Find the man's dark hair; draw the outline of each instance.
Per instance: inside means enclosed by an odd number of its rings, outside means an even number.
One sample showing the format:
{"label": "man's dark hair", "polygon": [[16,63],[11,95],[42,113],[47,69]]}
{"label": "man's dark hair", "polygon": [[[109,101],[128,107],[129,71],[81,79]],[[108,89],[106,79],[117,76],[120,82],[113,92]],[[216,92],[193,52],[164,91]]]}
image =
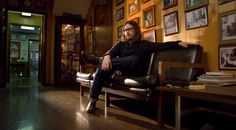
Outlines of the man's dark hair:
{"label": "man's dark hair", "polygon": [[[135,34],[134,39],[131,39],[130,42],[137,42],[141,40],[142,34],[141,36],[141,31],[139,26],[138,23],[137,23],[134,21],[128,21],[124,24],[123,29],[124,30],[125,25],[129,24],[133,26]],[[122,41],[128,41],[128,40],[123,34],[122,37]]]}

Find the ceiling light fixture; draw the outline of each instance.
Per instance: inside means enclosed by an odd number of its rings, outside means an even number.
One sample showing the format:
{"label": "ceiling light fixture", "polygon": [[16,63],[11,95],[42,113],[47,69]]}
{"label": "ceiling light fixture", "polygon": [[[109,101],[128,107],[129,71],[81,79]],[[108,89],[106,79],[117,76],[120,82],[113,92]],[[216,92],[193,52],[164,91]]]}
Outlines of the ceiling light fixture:
{"label": "ceiling light fixture", "polygon": [[32,16],[32,14],[27,12],[22,12],[21,15],[23,16],[27,16],[28,17]]}
{"label": "ceiling light fixture", "polygon": [[27,26],[21,26],[21,29],[28,30],[35,30],[35,27]]}

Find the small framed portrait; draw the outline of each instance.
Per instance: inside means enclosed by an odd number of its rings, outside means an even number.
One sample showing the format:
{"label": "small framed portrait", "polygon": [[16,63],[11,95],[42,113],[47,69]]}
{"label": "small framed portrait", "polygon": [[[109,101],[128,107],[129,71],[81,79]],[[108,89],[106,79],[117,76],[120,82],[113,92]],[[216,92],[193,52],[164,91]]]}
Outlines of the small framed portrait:
{"label": "small framed portrait", "polygon": [[163,9],[167,9],[171,7],[176,6],[178,2],[178,0],[164,0],[163,4],[164,3]]}
{"label": "small framed portrait", "polygon": [[236,45],[232,46],[228,45],[226,46],[219,46],[219,69],[221,70],[225,69],[223,70],[236,70]]}
{"label": "small framed portrait", "polygon": [[187,11],[195,9],[203,6],[208,5],[208,0],[184,0],[185,2],[185,11]]}
{"label": "small framed portrait", "polygon": [[152,42],[156,42],[156,32],[153,28],[152,30],[149,30],[142,33],[143,40],[146,40]]}
{"label": "small framed portrait", "polygon": [[135,18],[131,20],[134,21],[139,24],[140,24],[139,21],[140,23],[140,18],[138,17]]}
{"label": "small framed portrait", "polygon": [[123,26],[124,25],[121,25],[117,27],[117,37],[118,39],[122,37],[123,31],[122,32]]}
{"label": "small framed portrait", "polygon": [[234,10],[235,11],[231,11],[220,14],[219,19],[220,20],[219,23],[220,27],[219,28],[220,30],[219,31],[220,43],[236,43],[236,11]]}
{"label": "small framed portrait", "polygon": [[218,0],[218,3],[219,5],[227,3],[232,1],[234,0]]}
{"label": "small framed portrait", "polygon": [[155,8],[156,7],[152,6],[148,8],[143,10],[143,26],[144,28],[148,28],[154,26],[155,26],[156,22],[155,21]]}
{"label": "small framed portrait", "polygon": [[116,11],[116,21],[118,21],[122,19],[124,19],[124,7],[121,8]]}
{"label": "small framed portrait", "polygon": [[139,0],[133,0],[132,2],[128,4],[128,14],[131,15],[135,14],[139,12]]}
{"label": "small framed portrait", "polygon": [[205,6],[200,8],[199,8],[185,13],[186,24],[186,28],[187,30],[190,29],[198,28],[207,26],[208,24],[208,16],[207,7]]}
{"label": "small framed portrait", "polygon": [[179,32],[178,23],[178,14],[176,10],[175,12],[174,12],[164,15],[163,19],[164,21],[164,25],[165,33],[166,37],[168,35],[175,34]]}
{"label": "small framed portrait", "polygon": [[116,0],[116,6],[117,6],[123,3],[125,1],[123,0]]}

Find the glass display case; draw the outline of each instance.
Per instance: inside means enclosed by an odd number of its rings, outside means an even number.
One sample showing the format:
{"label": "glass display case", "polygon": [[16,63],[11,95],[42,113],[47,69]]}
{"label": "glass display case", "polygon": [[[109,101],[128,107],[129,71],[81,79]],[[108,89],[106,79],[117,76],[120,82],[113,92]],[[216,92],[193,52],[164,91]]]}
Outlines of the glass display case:
{"label": "glass display case", "polygon": [[76,72],[80,70],[80,60],[79,56],[81,48],[82,42],[82,37],[83,27],[80,20],[75,18],[58,17],[57,20],[57,28],[56,33],[58,36],[56,42],[56,64],[55,69],[56,84],[59,85],[66,85],[70,84],[75,83],[76,73]]}

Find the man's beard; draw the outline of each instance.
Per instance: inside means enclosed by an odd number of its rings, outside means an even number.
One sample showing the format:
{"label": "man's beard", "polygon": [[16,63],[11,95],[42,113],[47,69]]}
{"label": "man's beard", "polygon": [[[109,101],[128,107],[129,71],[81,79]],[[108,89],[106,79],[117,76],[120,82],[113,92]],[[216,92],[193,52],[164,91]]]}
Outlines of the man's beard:
{"label": "man's beard", "polygon": [[130,43],[134,43],[135,42],[135,38],[130,38],[126,40],[128,41],[126,42]]}

